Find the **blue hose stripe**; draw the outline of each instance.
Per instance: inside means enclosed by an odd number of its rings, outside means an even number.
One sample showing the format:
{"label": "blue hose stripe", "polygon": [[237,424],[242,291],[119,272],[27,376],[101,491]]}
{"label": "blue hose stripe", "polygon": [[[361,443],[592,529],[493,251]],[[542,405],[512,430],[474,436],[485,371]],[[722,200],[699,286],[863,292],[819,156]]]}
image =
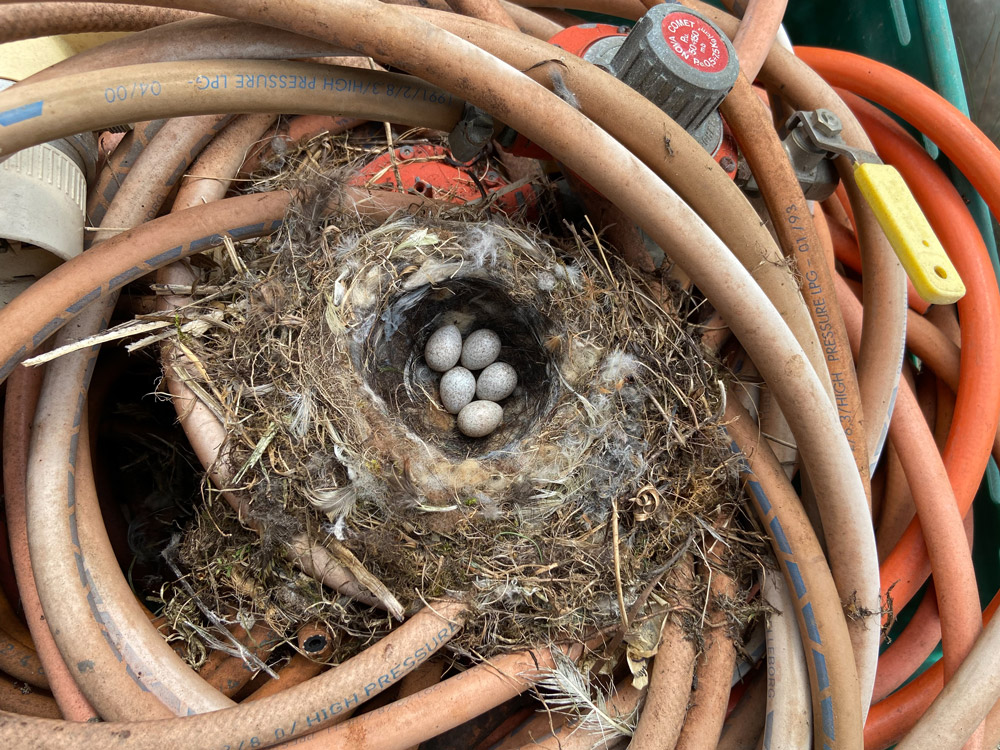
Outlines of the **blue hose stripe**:
{"label": "blue hose stripe", "polygon": [[821,693],[830,687],[829,675],[824,655],[813,648],[812,653],[817,676],[818,687]]}
{"label": "blue hose stripe", "polygon": [[[783,555],[792,558],[794,553],[777,514],[767,521],[766,516],[771,516],[773,509],[762,486],[756,481],[747,461],[743,458],[740,468],[745,480],[745,486],[762,512],[761,520],[766,522],[774,543]],[[799,565],[786,557],[785,569],[801,605],[804,598],[807,602],[800,607],[801,616],[810,640],[821,649],[823,644],[808,590]],[[823,731],[826,737],[822,742],[822,750],[833,750],[831,745],[836,743],[833,697],[829,695],[820,700],[820,707]],[[816,677],[818,692],[822,694],[830,689],[830,677],[825,654],[812,647],[812,671]],[[772,711],[766,714],[764,731],[761,741],[762,750],[771,750],[774,716]],[[732,441],[733,452],[739,455],[741,449]]]}
{"label": "blue hose stripe", "polygon": [[790,560],[785,562],[791,578],[796,595],[800,599],[808,593],[798,565]]}
{"label": "blue hose stripe", "polygon": [[792,551],[785,535],[779,519],[776,517],[770,521],[769,525],[780,550],[785,554],[790,556],[792,555]]}
{"label": "blue hose stripe", "polygon": [[834,714],[832,702],[832,697],[827,697],[821,700],[822,723],[824,732],[831,741],[836,741],[835,730]]}
{"label": "blue hose stripe", "polygon": [[765,515],[769,515],[772,507],[761,485],[756,480],[748,480],[747,486],[760,506]]}
{"label": "blue hose stripe", "polygon": [[147,272],[145,268],[137,267],[133,267],[113,277],[109,283],[109,288],[113,290],[121,288],[130,282],[145,275]]}
{"label": "blue hose stripe", "polygon": [[183,246],[177,246],[152,257],[146,261],[147,265],[160,267],[159,266],[171,260],[177,259],[183,254],[184,248]]}
{"label": "blue hose stripe", "polygon": [[76,314],[100,296],[101,287],[98,287],[85,295],[65,309],[72,314]]}
{"label": "blue hose stripe", "polygon": [[7,110],[0,112],[0,127],[10,126],[42,115],[43,101],[39,101],[16,108]]}
{"label": "blue hose stripe", "polygon": [[813,611],[812,604],[808,603],[802,608],[802,612],[806,625],[807,631],[812,641],[818,645],[823,646]]}

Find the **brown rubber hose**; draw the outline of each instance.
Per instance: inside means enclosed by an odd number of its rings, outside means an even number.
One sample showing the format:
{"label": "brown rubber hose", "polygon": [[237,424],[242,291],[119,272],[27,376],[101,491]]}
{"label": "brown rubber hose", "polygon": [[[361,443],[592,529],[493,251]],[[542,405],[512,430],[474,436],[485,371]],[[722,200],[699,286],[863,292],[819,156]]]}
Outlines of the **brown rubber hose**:
{"label": "brown rubber hose", "polygon": [[[11,605],[6,595],[0,592],[0,628],[14,641],[32,651],[36,651],[31,633],[22,621]],[[15,580],[14,591],[17,592],[16,579]]]}
{"label": "brown rubber hose", "polygon": [[[186,61],[208,58],[275,59],[317,57],[344,54],[342,49],[313,40],[304,40],[301,36],[274,29],[270,29],[265,43],[254,42],[254,34],[246,34],[246,26],[221,17],[199,15],[193,18],[131,34],[81,52],[24,79],[21,85],[51,80],[64,76],[126,65],[149,64],[167,60]],[[212,54],[204,54],[205,47],[215,48]],[[164,57],[164,48],[169,48],[169,53]]]}
{"label": "brown rubber hose", "polygon": [[[522,693],[540,679],[546,669],[553,669],[554,663],[550,650],[541,650],[500,655],[456,675],[420,692],[306,737],[300,743],[301,750],[326,750],[332,747],[349,748],[353,750],[403,750],[412,745],[425,741],[476,717]],[[581,649],[578,645],[569,650],[571,658],[579,655]]]}
{"label": "brown rubber hose", "polygon": [[[859,473],[868,485],[869,463],[860,393],[846,332],[834,289],[830,264],[797,177],[776,133],[770,126],[769,114],[745,77],[740,76],[721,109],[755,176],[780,244],[786,256],[795,262],[802,292],[821,343],[842,425],[852,447]],[[832,517],[827,523],[837,523]]]}
{"label": "brown rubber hose", "polygon": [[45,621],[34,580],[28,546],[25,495],[27,456],[31,426],[45,369],[18,367],[8,380],[5,399],[3,435],[3,471],[6,513],[11,541],[14,567],[26,619],[50,688],[64,718],[71,721],[86,721],[97,718],[97,713],[79,689],[60,653]]}
{"label": "brown rubber hose", "polygon": [[[595,750],[599,748],[617,747],[616,742],[624,738],[610,729],[586,727],[580,724],[568,723],[554,729],[549,736],[522,745],[522,750]],[[643,691],[636,689],[633,685],[630,675],[617,685],[612,694],[606,702],[606,715],[617,720],[626,719],[634,714],[641,702]]]}
{"label": "brown rubber hose", "polygon": [[718,549],[713,547],[708,550],[706,568],[710,576],[707,613],[703,629],[704,645],[695,669],[695,686],[691,693],[691,705],[688,709],[676,746],[676,750],[715,750],[722,730],[731,688],[731,680],[736,661],[736,650],[728,632],[729,622],[724,607],[725,600],[732,600],[736,590],[735,582],[722,568]]}
{"label": "brown rubber hose", "polygon": [[513,0],[519,4],[539,8],[548,8],[563,9],[573,11],[585,11],[613,16],[625,19],[635,20],[645,12],[646,8],[641,3],[631,0]]}
{"label": "brown rubber hose", "polygon": [[764,730],[768,687],[767,680],[759,674],[751,683],[743,696],[724,723],[716,750],[757,750],[759,741]]}
{"label": "brown rubber hose", "polygon": [[0,670],[15,679],[37,688],[46,689],[50,686],[43,667],[35,648],[30,648],[14,637],[6,629],[0,629]]}
{"label": "brown rubber hose", "polygon": [[106,3],[55,2],[43,4],[32,2],[9,4],[0,9],[0,43],[57,34],[114,31],[136,31],[199,15],[189,11],[133,5],[112,6]]}
{"label": "brown rubber hose", "polygon": [[44,693],[29,690],[25,691],[23,687],[18,685],[5,674],[0,674],[0,710],[21,715],[50,719],[58,719],[62,718],[59,708],[52,697]]}
{"label": "brown rubber hose", "polygon": [[[13,3],[5,7],[0,13],[0,43],[30,38],[74,33],[140,31],[180,21],[203,17],[193,12],[136,5],[110,5],[106,3],[87,3],[51,2],[42,7],[39,3]],[[521,31],[545,41],[559,31],[561,27],[540,14],[523,7],[501,0],[501,6],[518,24]],[[424,7],[438,5],[442,10],[447,8],[445,3],[436,4],[426,0],[422,0]]]}
{"label": "brown rubber hose", "polygon": [[[156,721],[145,721],[72,724],[0,714],[0,736],[7,745],[22,750],[37,750],[63,748],[70,744],[119,750],[160,750],[164,747],[198,748],[237,747],[243,741],[244,747],[265,748],[285,740],[301,737],[334,722],[343,711],[383,691],[445,644],[460,626],[453,618],[461,615],[463,605],[453,602],[434,602],[373,646],[334,669],[272,697],[218,712]],[[487,665],[474,674],[489,687],[498,680]],[[519,660],[512,660],[517,672],[534,661],[521,654]],[[426,721],[429,715],[439,716],[439,707],[432,711],[427,708],[421,718]],[[366,714],[365,726],[369,727],[375,713]],[[523,691],[528,683],[518,681],[517,693]],[[381,711],[399,711],[397,703]],[[544,663],[545,655],[539,655],[539,662]],[[403,722],[392,729],[399,732]]]}
{"label": "brown rubber hose", "polygon": [[[555,8],[540,8],[534,7],[530,9],[538,15],[550,21],[558,26],[557,32],[562,29],[570,26],[579,25],[583,19],[577,16]],[[553,33],[549,38],[554,35]]]}
{"label": "brown rubber hose", "polygon": [[[60,438],[72,440],[75,471],[87,471],[89,432],[50,414],[69,395],[76,396],[79,391],[66,393],[61,382],[51,380],[48,373],[41,392],[29,457],[27,480],[27,512],[29,549],[39,595],[49,628],[78,685],[102,718],[142,715],[159,718],[170,715],[159,697],[135,679],[116,644],[106,638],[106,626],[102,621],[102,599],[88,596],[91,585],[82,555],[82,541],[75,541],[78,514],[100,521],[96,498],[86,492],[78,497],[71,482],[68,490],[48,489],[47,479],[54,479],[54,467],[65,461],[65,452],[60,452]],[[116,562],[113,574],[121,576]],[[75,323],[66,329],[69,334],[74,330]],[[115,601],[120,607],[127,602]]]}
{"label": "brown rubber hose", "polygon": [[145,122],[137,122],[122,140],[106,162],[105,166],[99,173],[95,184],[88,190],[86,211],[88,226],[92,228],[99,227],[105,216],[110,205],[136,160],[148,144],[164,124],[164,119]]}
{"label": "brown rubber hose", "polygon": [[[644,703],[630,745],[633,750],[652,750],[660,748],[674,748],[681,732],[694,678],[697,653],[695,644],[686,632],[676,615],[669,615],[661,631],[660,642],[649,673],[649,682]],[[678,578],[677,584],[683,588],[693,574],[691,560],[687,559],[675,573]]]}
{"label": "brown rubber hose", "polygon": [[[515,23],[522,32],[543,41],[547,41],[565,26],[542,9],[530,9],[506,0],[499,0],[500,7]],[[451,6],[444,0],[382,0],[392,4],[410,7],[430,8],[435,10],[448,12],[452,10]],[[579,19],[575,19],[574,23],[579,23]],[[509,29],[506,23],[501,25]]]}
{"label": "brown rubber hose", "polygon": [[400,683],[399,694],[400,698],[408,697],[440,683],[445,669],[444,661],[440,659],[433,659],[426,662],[406,676]]}
{"label": "brown rubber hose", "polygon": [[281,61],[225,60],[201,60],[128,66],[70,74],[46,81],[16,85],[3,92],[5,104],[16,109],[20,100],[33,107],[41,100],[41,114],[6,126],[0,133],[0,156],[71,133],[112,126],[122,121],[184,115],[206,115],[221,111],[232,112],[323,114],[339,113],[386,122],[403,117],[407,123],[449,132],[461,116],[463,103],[454,96],[409,76],[355,68]]}
{"label": "brown rubber hose", "polygon": [[276,119],[272,114],[253,114],[236,117],[222,132],[215,136],[180,182],[180,187],[171,207],[171,212],[178,212],[194,206],[218,200],[224,197],[252,148],[269,129]]}
{"label": "brown rubber hose", "polygon": [[49,687],[42,663],[39,658],[30,633],[8,602],[6,596],[0,591],[0,670],[14,678],[35,687],[45,689]]}
{"label": "brown rubber hose", "polygon": [[[731,393],[726,405],[727,430],[747,459],[747,486],[761,525],[772,532],[772,546],[789,589],[801,600],[803,592],[811,593],[811,622],[805,619],[801,605],[795,609],[806,654],[822,645],[822,662],[825,674],[821,676],[815,655],[807,659],[814,717],[824,717],[823,707],[828,699],[833,727],[824,727],[824,721],[814,721],[815,743],[820,746],[833,734],[845,748],[857,748],[862,746],[861,703],[858,696],[858,679],[844,611],[822,549],[799,499],[766,441],[762,441],[750,415],[737,403],[735,395]],[[790,560],[784,549],[796,552],[795,560]]]}
{"label": "brown rubber hose", "polygon": [[885,455],[885,480],[884,497],[878,521],[876,536],[880,562],[891,552],[916,513],[911,492],[904,476],[896,448],[890,439]]}
{"label": "brown rubber hose", "polygon": [[788,0],[750,0],[742,17],[737,31],[732,40],[739,59],[742,72],[751,83],[756,78],[779,31],[786,8]]}
{"label": "brown rubber hose", "polygon": [[447,0],[448,5],[457,13],[478,19],[516,31],[520,31],[508,12],[499,4],[498,0]]}
{"label": "brown rubber hose", "polygon": [[[104,527],[93,482],[92,467],[74,459],[74,442],[82,412],[81,392],[85,395],[96,350],[84,350],[65,355],[49,365],[38,410],[49,415],[34,433],[28,483],[29,539],[38,588],[49,626],[68,664],[95,662],[92,669],[80,670],[77,679],[89,700],[105,718],[127,719],[139,705],[154,715],[163,708],[148,705],[151,699],[162,701],[174,715],[224,708],[232,703],[195,676],[149,622],[120,571]],[[216,115],[175,119],[165,124],[137,161],[105,217],[105,225],[116,228],[133,226],[156,214],[191,159],[229,118]],[[100,332],[116,298],[111,294],[74,320],[73,338]],[[32,526],[37,522],[51,534],[64,533],[65,545],[53,544],[48,536],[36,539]],[[59,582],[68,569],[79,569],[80,589],[68,588]],[[113,232],[100,231],[94,237],[96,244]],[[78,538],[80,549],[74,553],[70,540]],[[89,632],[84,624],[89,613],[93,620]]]}
{"label": "brown rubber hose", "polygon": [[[763,286],[798,336],[818,372],[824,372],[823,356],[801,297],[793,290],[790,277],[772,240],[741,193],[705,151],[689,136],[642,96],[609,76],[595,73],[593,67],[573,55],[494,26],[452,14],[430,12],[429,19],[506,57],[508,62],[551,85],[548,71],[531,69],[540,56],[556,58],[565,69],[561,75],[577,96],[584,111],[617,136],[681,192],[683,196],[721,235]],[[688,190],[691,174],[700,174],[713,181],[714,189],[725,191],[725,200],[720,199],[700,183],[697,190]],[[633,114],[625,118],[617,116],[624,106]],[[249,35],[260,26],[247,25],[245,32]],[[428,11],[413,9],[413,14],[426,16]],[[669,134],[670,142],[662,148],[664,134]],[[372,119],[390,119],[389,115]],[[635,127],[641,122],[647,123],[641,128]]]}

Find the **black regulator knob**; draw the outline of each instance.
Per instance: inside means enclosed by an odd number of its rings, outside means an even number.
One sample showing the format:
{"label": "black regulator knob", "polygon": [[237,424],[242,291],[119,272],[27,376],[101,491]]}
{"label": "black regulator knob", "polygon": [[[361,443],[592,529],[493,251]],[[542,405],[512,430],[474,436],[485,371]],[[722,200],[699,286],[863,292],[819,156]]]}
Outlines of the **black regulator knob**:
{"label": "black regulator knob", "polygon": [[724,33],[706,18],[680,4],[668,3],[654,6],[637,22],[611,61],[611,70],[621,80],[653,102],[712,151],[718,144],[710,145],[711,141],[721,140],[722,132],[717,109],[736,81],[740,66],[734,48]]}

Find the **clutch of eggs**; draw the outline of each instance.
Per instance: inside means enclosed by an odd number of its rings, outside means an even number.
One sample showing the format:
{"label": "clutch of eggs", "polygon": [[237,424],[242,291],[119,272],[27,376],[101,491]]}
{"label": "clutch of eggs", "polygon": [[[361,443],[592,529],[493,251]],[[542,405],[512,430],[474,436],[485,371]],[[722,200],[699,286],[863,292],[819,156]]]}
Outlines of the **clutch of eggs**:
{"label": "clutch of eggs", "polygon": [[[425,345],[424,358],[429,368],[442,373],[439,389],[440,403],[450,414],[457,414],[457,427],[464,435],[475,438],[484,437],[496,430],[502,422],[503,408],[498,403],[512,394],[517,384],[517,373],[509,363],[496,361],[503,346],[498,333],[486,328],[475,330],[463,339],[456,325],[446,325],[435,331]],[[480,371],[478,378],[472,372]]]}

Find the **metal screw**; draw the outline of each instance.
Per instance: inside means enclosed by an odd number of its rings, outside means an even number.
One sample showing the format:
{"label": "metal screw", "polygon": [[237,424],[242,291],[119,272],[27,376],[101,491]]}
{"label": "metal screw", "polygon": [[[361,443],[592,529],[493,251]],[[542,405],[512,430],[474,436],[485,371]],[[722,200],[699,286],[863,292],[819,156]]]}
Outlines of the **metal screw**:
{"label": "metal screw", "polygon": [[719,163],[722,168],[728,173],[732,173],[736,168],[736,162],[732,157],[728,156],[724,156]]}
{"label": "metal screw", "polygon": [[413,148],[409,146],[406,146],[399,149],[399,155],[404,158],[410,158],[414,154]]}
{"label": "metal screw", "polygon": [[832,112],[826,109],[817,109],[814,114],[814,123],[817,130],[823,135],[827,137],[834,137],[840,134],[842,130],[842,124],[838,117]]}

